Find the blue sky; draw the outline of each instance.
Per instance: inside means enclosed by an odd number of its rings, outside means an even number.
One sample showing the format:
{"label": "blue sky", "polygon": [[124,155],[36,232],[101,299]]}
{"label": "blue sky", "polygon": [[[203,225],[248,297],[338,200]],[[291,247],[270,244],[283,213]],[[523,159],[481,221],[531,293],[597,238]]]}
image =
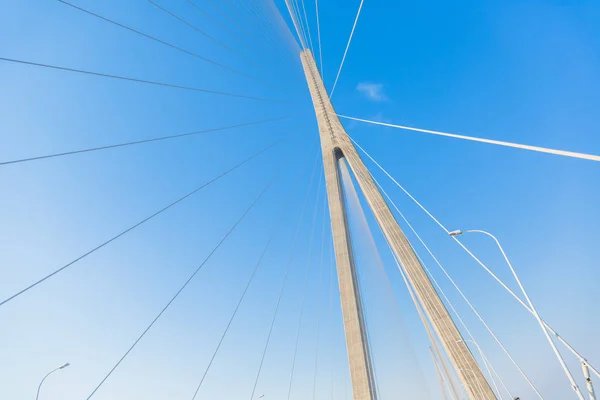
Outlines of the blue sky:
{"label": "blue sky", "polygon": [[[182,0],[157,2],[243,55],[235,54],[143,0],[129,2],[78,0],[73,3],[195,53],[190,55],[114,26],[56,1],[0,1],[0,56],[269,99],[277,102],[227,97],[0,62],[0,160],[4,161],[288,116],[280,121],[171,140],[0,167],[0,291],[2,299],[65,264],[280,138],[283,143],[0,309],[0,398],[31,399],[42,376],[67,360],[73,365],[48,379],[40,398],[68,400],[87,396],[278,171],[286,167],[260,201],[175,302],[93,398],[104,399],[191,398],[230,315],[276,222],[279,228],[198,398],[249,398],[306,193],[308,199],[278,317],[257,390],[268,399],[287,396],[306,266],[308,270],[308,293],[302,322],[291,398],[312,396],[315,358],[318,353],[316,394],[323,398],[345,399],[348,382],[338,298],[329,309],[329,273],[330,241],[322,233],[324,197],[316,174],[309,187],[318,141],[316,123],[293,40],[280,19],[266,31],[256,32],[261,25],[224,7],[245,33],[204,0],[195,2],[238,36],[230,34]],[[600,6],[592,2],[533,1],[389,2],[366,1],[332,102],[341,114],[463,134],[598,154],[597,116],[600,102]],[[600,166],[593,163],[343,121],[349,133],[449,228],[487,229],[501,240],[543,316],[594,364],[600,364],[599,321],[592,311],[597,301],[599,239]],[[533,319],[367,160],[373,172],[547,398],[570,398],[568,385]],[[407,359],[418,359],[419,371],[413,381],[427,386],[432,399],[441,398],[427,348],[427,339],[379,231],[373,234],[399,308],[377,288],[387,283],[370,265],[369,245],[357,246],[373,312],[369,322],[382,396],[409,389]],[[324,82],[331,89],[360,1],[320,2]],[[530,390],[430,260],[423,257],[512,391],[523,398],[533,398]],[[463,238],[506,282],[513,282],[495,247],[487,238],[473,235]],[[254,79],[208,64],[196,55],[213,59]],[[305,3],[315,39],[314,1]],[[579,365],[564,352],[581,386]],[[317,349],[317,314],[321,322]]]}

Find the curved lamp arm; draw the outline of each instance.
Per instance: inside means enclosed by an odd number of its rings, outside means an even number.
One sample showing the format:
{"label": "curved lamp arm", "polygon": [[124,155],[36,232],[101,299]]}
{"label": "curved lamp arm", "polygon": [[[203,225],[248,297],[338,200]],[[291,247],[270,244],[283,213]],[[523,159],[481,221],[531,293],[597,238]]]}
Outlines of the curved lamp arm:
{"label": "curved lamp arm", "polygon": [[38,387],[36,396],[36,400],[40,399],[39,398],[39,394],[43,383],[46,379],[48,376],[57,371],[65,368],[69,366],[70,364],[71,363],[66,363],[61,366],[47,373],[41,381]]}

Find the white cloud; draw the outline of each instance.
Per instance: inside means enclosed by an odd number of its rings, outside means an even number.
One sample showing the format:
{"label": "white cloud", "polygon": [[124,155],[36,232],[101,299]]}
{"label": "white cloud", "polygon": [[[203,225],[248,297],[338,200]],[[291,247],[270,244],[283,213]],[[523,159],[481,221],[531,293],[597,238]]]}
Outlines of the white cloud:
{"label": "white cloud", "polygon": [[368,99],[372,101],[379,102],[387,100],[387,97],[384,92],[383,88],[383,84],[372,83],[366,82],[362,82],[357,85],[356,90]]}

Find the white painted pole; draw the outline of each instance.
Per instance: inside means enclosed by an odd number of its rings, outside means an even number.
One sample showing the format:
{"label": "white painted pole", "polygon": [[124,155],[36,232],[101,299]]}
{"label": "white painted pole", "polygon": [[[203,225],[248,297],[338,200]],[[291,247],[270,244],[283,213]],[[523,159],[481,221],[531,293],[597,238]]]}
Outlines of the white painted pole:
{"label": "white painted pole", "polygon": [[596,400],[595,392],[594,389],[593,384],[591,380],[590,374],[587,362],[586,361],[582,361],[581,363],[583,371],[584,376],[586,381],[587,391],[588,389],[589,400]]}

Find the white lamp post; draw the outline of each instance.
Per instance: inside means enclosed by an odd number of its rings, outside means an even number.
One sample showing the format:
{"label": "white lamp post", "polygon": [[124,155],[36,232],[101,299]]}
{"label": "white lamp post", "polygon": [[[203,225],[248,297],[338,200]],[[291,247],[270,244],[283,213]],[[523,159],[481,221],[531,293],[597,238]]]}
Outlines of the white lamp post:
{"label": "white lamp post", "polygon": [[40,399],[39,398],[39,394],[43,383],[48,376],[57,371],[65,368],[71,365],[69,364],[71,363],[66,363],[46,374],[39,384],[36,396],[36,400]]}

